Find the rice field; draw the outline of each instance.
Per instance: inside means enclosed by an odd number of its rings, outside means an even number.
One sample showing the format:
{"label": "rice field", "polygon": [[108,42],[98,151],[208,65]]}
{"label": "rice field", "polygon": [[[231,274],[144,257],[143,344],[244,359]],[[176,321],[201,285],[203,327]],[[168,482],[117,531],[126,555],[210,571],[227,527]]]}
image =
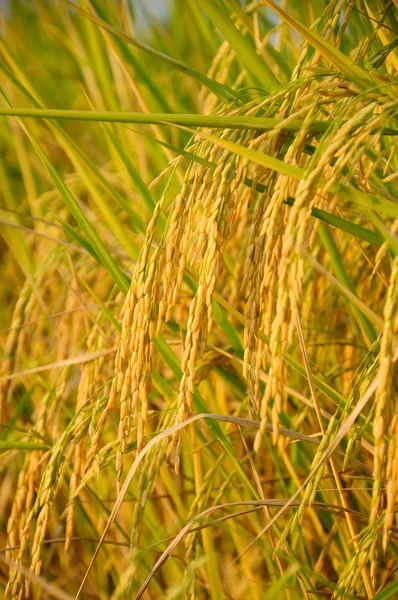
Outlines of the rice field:
{"label": "rice field", "polygon": [[280,0],[175,0],[146,3],[135,0],[8,0],[0,5],[0,597],[12,599],[193,600],[398,599],[398,190],[398,24],[396,0]]}

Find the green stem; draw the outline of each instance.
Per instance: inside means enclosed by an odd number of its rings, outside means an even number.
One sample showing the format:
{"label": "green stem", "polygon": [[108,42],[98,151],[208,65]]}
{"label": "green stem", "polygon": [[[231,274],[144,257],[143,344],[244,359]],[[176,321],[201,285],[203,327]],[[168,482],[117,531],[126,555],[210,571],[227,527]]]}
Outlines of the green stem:
{"label": "green stem", "polygon": [[[304,121],[298,120],[293,120],[281,127],[282,119],[248,116],[241,116],[189,114],[155,113],[147,113],[107,111],[97,111],[38,108],[0,108],[0,116],[10,116],[30,118],[59,119],[82,121],[152,124],[165,124],[180,125],[190,127],[204,127],[225,129],[270,130],[277,126],[281,131],[294,132],[301,130]],[[314,121],[309,127],[310,133],[324,133],[330,126],[330,121]],[[381,131],[385,135],[398,135],[398,130],[385,128]]]}

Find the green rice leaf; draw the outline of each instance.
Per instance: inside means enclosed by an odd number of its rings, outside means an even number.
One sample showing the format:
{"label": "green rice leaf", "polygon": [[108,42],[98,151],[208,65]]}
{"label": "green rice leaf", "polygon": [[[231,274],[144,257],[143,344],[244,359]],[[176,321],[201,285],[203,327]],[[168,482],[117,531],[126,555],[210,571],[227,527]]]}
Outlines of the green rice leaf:
{"label": "green rice leaf", "polygon": [[235,91],[202,74],[185,64],[156,50],[148,45],[128,35],[118,28],[109,24],[95,16],[95,15],[84,10],[79,6],[68,0],[62,0],[62,2],[94,23],[124,41],[142,50],[189,76],[208,88],[212,92],[221,99],[228,102],[237,100],[239,96]]}
{"label": "green rice leaf", "polygon": [[226,12],[222,10],[216,0],[201,0],[200,4],[214,24],[217,27],[233,49],[238,57],[249,71],[254,75],[256,79],[265,91],[271,92],[278,88],[280,84],[278,80],[270,68],[257,53],[254,47],[246,36],[242,35],[231,20]]}

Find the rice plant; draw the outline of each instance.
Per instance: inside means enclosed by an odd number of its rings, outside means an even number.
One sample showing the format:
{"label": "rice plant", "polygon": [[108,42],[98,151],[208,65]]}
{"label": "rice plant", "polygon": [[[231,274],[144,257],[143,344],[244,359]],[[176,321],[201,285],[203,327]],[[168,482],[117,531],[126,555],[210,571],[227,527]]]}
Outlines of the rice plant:
{"label": "rice plant", "polygon": [[264,600],[314,598],[387,600],[398,597],[398,520],[398,206],[397,202],[398,26],[395,0],[308,1],[177,0],[149,4],[138,0],[10,0],[1,4],[0,69],[0,238],[1,247],[0,486],[0,595],[13,600],[47,598]]}

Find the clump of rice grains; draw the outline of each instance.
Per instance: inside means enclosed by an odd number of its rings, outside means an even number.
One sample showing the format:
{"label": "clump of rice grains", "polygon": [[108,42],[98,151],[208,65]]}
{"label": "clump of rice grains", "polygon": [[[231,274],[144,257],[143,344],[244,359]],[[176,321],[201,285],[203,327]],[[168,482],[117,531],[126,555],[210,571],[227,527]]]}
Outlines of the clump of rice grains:
{"label": "clump of rice grains", "polygon": [[[27,565],[36,576],[43,571],[43,549],[48,531],[62,526],[64,554],[56,550],[59,570],[67,571],[79,517],[82,521],[79,536],[99,536],[109,512],[102,497],[89,484],[97,481],[99,490],[121,490],[124,464],[144,448],[150,436],[185,420],[207,405],[256,420],[257,428],[239,449],[232,435],[228,468],[224,465],[227,444],[219,456],[205,437],[193,441],[181,430],[153,447],[139,466],[129,524],[123,518],[117,526],[132,550],[125,572],[113,558],[100,578],[119,597],[129,594],[137,572],[147,574],[148,557],[141,554],[142,533],[158,527],[144,521],[144,512],[156,486],[165,540],[170,534],[169,515],[181,524],[212,505],[249,500],[257,491],[263,499],[262,481],[267,481],[269,496],[288,498],[307,480],[291,515],[286,513],[268,534],[281,576],[309,555],[314,562],[312,575],[297,575],[298,586],[316,593],[318,583],[334,598],[365,593],[369,598],[386,582],[390,558],[385,558],[391,539],[396,540],[396,508],[398,493],[398,308],[397,209],[392,197],[397,165],[394,136],[384,135],[398,109],[392,73],[396,67],[364,77],[351,61],[366,65],[367,42],[361,43],[347,62],[329,49],[339,46],[348,27],[355,27],[353,7],[342,0],[333,0],[304,36],[292,69],[281,69],[280,85],[268,92],[247,87],[252,80],[227,41],[220,46],[208,75],[237,89],[237,101],[222,102],[204,87],[198,99],[204,114],[274,119],[269,129],[206,128],[194,130],[182,156],[172,161],[153,189],[172,172],[149,219],[133,267],[123,254],[119,261],[132,280],[125,298],[108,275],[99,277],[94,251],[83,258],[49,249],[48,239],[36,242],[40,267],[26,279],[14,308],[5,342],[0,385],[0,414],[14,426],[10,396],[24,397],[25,388],[15,383],[20,357],[35,370],[37,356],[48,355],[55,364],[45,374],[28,373],[31,406],[23,417],[33,423],[35,447],[26,454],[13,487],[7,526],[7,558],[13,560],[4,593],[14,600],[29,596],[33,587],[18,565]],[[213,540],[197,528],[185,538],[183,593],[192,598],[203,575],[201,543],[216,554]],[[260,38],[260,2],[233,16],[237,29],[252,37],[259,55],[267,59],[269,38]],[[231,525],[234,548],[225,552],[232,561],[239,554],[248,580],[262,573],[262,548],[244,558],[248,546],[237,525]],[[377,377],[378,387],[329,462],[322,457]],[[250,536],[261,538],[263,522],[246,516]],[[324,510],[338,516],[332,527],[315,511],[315,497]],[[127,192],[117,161],[114,176],[117,194]],[[208,446],[213,453],[205,474],[200,451]],[[78,178],[70,181],[82,205],[86,199]],[[115,247],[115,236],[99,225],[108,247]],[[194,466],[186,476],[183,465],[192,447]],[[47,314],[60,313],[57,327],[45,325]],[[212,598],[221,584],[208,564],[211,575]],[[322,532],[326,537],[321,556],[314,559]],[[83,351],[89,357],[77,365],[72,360]],[[173,462],[176,474],[163,469],[168,458]],[[308,359],[296,330],[301,326]],[[288,444],[282,424],[296,441]],[[184,175],[175,194],[176,173]],[[90,220],[98,207],[89,201]],[[243,477],[239,487],[233,483],[236,473]],[[121,69],[112,53],[112,70]],[[87,309],[95,297],[97,313]],[[195,490],[184,488],[184,475]],[[67,227],[80,239],[63,214]],[[51,210],[59,210],[57,195]],[[57,354],[50,352],[54,336]],[[242,599],[249,595],[242,582]],[[12,459],[12,447],[3,464]],[[254,451],[247,461],[249,443]]]}
{"label": "clump of rice grains", "polygon": [[[174,203],[163,239],[156,249],[152,248],[154,225],[163,205],[161,200],[150,223],[139,261],[136,266],[124,313],[122,339],[116,360],[116,375],[113,387],[112,406],[120,392],[121,420],[119,432],[122,454],[133,414],[138,421],[138,448],[141,448],[147,411],[147,399],[153,353],[153,336],[161,333],[162,322],[171,320],[186,269],[196,273],[196,289],[189,306],[181,364],[182,373],[178,398],[178,420],[182,421],[192,413],[196,357],[202,357],[213,321],[212,308],[216,279],[223,281],[223,255],[234,231],[234,225],[241,220],[246,224],[248,242],[241,289],[245,302],[244,359],[243,373],[248,380],[250,405],[261,414],[261,427],[256,437],[255,448],[259,450],[270,410],[274,432],[274,443],[278,440],[279,415],[283,407],[284,357],[287,346],[292,345],[295,331],[295,317],[300,304],[304,273],[304,260],[300,252],[311,230],[311,245],[315,245],[316,230],[310,217],[313,207],[334,208],[340,199],[336,184],[354,179],[358,187],[368,190],[372,167],[362,158],[368,146],[378,140],[374,132],[390,119],[397,107],[394,101],[381,106],[372,98],[364,98],[354,86],[348,87],[342,83],[338,95],[342,102],[332,102],[333,118],[344,120],[344,125],[329,128],[321,139],[312,133],[312,122],[322,119],[336,83],[334,74],[319,83],[316,78],[299,79],[304,69],[315,70],[320,60],[319,53],[308,60],[309,48],[305,46],[289,86],[261,100],[240,106],[223,106],[218,114],[251,116],[261,114],[279,119],[274,128],[265,132],[224,130],[216,132],[221,144],[206,141],[207,131],[197,134],[188,150],[195,153],[200,162],[188,166],[183,185]],[[225,140],[284,159],[285,163],[301,167],[303,175],[299,180],[252,164],[229,149],[221,149]],[[259,398],[259,368],[268,369],[269,375],[265,391]],[[303,122],[294,137],[285,133],[290,123],[299,119]],[[271,339],[267,345],[257,334],[262,331]],[[324,36],[336,21],[335,16],[326,25]],[[354,165],[361,169],[361,177],[356,178]],[[286,201],[294,196],[294,207],[287,206]],[[257,192],[256,181],[261,185],[262,192]],[[120,473],[121,464],[119,455],[117,468]],[[178,470],[179,454],[177,450],[176,465]],[[212,165],[204,166],[203,159]]]}
{"label": "clump of rice grains", "polygon": [[[266,426],[270,419],[273,427],[273,441],[277,444],[281,412],[289,409],[285,389],[286,370],[284,361],[288,348],[294,347],[297,315],[306,299],[306,265],[302,250],[314,248],[316,254],[322,254],[317,237],[318,228],[311,216],[313,208],[343,211],[348,185],[359,192],[372,193],[379,165],[372,160],[372,147],[381,148],[380,131],[391,119],[398,106],[396,101],[374,91],[365,93],[334,71],[315,77],[322,55],[305,44],[289,83],[274,93],[247,103],[224,105],[215,109],[217,114],[274,117],[278,122],[268,131],[205,130],[196,134],[187,150],[198,158],[187,167],[184,181],[172,207],[164,234],[158,246],[153,247],[153,228],[164,202],[162,198],[149,225],[140,257],[136,265],[123,316],[122,336],[116,359],[116,372],[111,400],[113,406],[120,397],[121,415],[119,430],[120,450],[117,456],[118,480],[122,472],[122,460],[133,419],[137,428],[137,449],[143,446],[155,337],[162,333],[163,323],[173,322],[186,274],[194,280],[186,321],[177,323],[184,332],[176,419],[181,422],[192,414],[197,360],[203,356],[214,319],[213,308],[216,286],[224,299],[245,308],[243,373],[248,383],[248,412],[262,423],[254,441],[255,451],[260,451]],[[393,524],[397,485],[396,448],[396,391],[392,376],[396,356],[397,312],[397,262],[385,261],[383,276],[369,289],[364,274],[360,279],[360,287],[384,303],[379,362],[380,383],[375,394],[374,439],[374,486],[370,522],[375,522],[387,498],[384,526],[384,543]],[[255,165],[222,142],[229,142],[281,159],[287,164],[301,169],[302,175],[298,178]],[[333,2],[335,12],[329,11],[318,30],[325,39],[329,38],[338,21],[341,3]],[[373,264],[358,245],[347,249],[347,261],[353,260],[371,275]],[[363,343],[368,348],[378,338],[372,325],[365,326],[365,319],[356,319]],[[231,62],[228,48],[224,44],[211,71],[212,76]],[[316,298],[311,287],[312,307],[307,312],[306,329],[314,325],[319,317]],[[176,445],[175,468],[179,471],[182,434],[178,432],[173,440]],[[243,270],[226,268],[224,257],[226,248]],[[332,123],[322,135],[314,133],[314,121],[326,121]],[[287,133],[290,123],[299,120],[301,125],[294,135]],[[261,393],[260,378],[262,368],[268,373],[266,385]],[[228,279],[243,274],[240,290]],[[383,250],[375,259],[380,272]],[[349,23],[346,17],[339,33],[340,37]],[[208,141],[209,132],[217,136],[219,142]],[[318,287],[321,291],[328,283],[320,280]],[[387,494],[383,492],[383,481],[387,482]],[[293,207],[286,201],[294,197]],[[358,358],[351,356],[354,365]]]}

